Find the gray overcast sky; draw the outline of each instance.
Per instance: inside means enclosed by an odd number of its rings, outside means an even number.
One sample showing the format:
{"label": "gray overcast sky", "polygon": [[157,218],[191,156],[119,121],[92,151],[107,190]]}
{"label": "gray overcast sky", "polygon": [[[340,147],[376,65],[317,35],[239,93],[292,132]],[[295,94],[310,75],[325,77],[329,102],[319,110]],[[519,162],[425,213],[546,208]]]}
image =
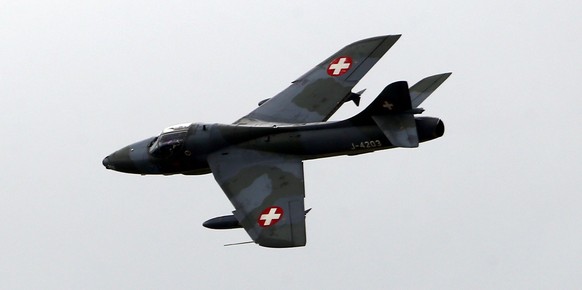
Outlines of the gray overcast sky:
{"label": "gray overcast sky", "polygon": [[[4,137],[0,145],[0,289],[246,289],[271,288],[294,289],[570,289],[582,287],[582,211],[580,111],[582,104],[579,86],[582,75],[581,1],[353,1],[228,2],[208,1],[14,1],[0,1],[0,129]],[[428,75],[450,71],[454,74],[423,104],[425,115],[442,117],[447,128],[444,137],[421,145],[418,149],[397,149],[353,157],[342,157],[305,162],[306,207],[314,207],[307,220],[308,245],[304,248],[276,250],[251,245],[222,247],[226,243],[250,240],[243,230],[211,231],[200,226],[205,219],[230,213],[233,208],[211,176],[133,176],[105,170],[100,163],[104,156],[125,145],[159,133],[165,126],[186,122],[232,122],[253,109],[260,100],[275,95],[297,77],[340,48],[356,40],[382,34],[404,35],[354,90],[366,88],[361,107],[367,105],[387,84],[398,80],[417,81]],[[362,109],[347,103],[332,119],[345,119]]]}

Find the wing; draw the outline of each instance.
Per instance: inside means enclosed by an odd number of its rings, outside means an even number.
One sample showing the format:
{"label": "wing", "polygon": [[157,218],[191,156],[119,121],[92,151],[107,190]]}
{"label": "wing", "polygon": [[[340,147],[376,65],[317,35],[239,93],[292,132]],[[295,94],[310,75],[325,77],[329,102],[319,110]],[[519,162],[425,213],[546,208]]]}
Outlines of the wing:
{"label": "wing", "polygon": [[301,160],[294,157],[232,147],[211,154],[208,159],[210,167],[215,178],[235,208],[234,215],[253,240],[254,242],[266,247],[297,247],[306,245],[304,198],[304,184],[303,165]]}
{"label": "wing", "polygon": [[389,35],[365,39],[351,44],[343,48],[325,60],[296,80],[287,88],[235,123],[236,124],[286,123],[304,123],[325,121],[334,113],[351,94],[351,90],[359,81],[393,45],[400,37],[400,35]]}

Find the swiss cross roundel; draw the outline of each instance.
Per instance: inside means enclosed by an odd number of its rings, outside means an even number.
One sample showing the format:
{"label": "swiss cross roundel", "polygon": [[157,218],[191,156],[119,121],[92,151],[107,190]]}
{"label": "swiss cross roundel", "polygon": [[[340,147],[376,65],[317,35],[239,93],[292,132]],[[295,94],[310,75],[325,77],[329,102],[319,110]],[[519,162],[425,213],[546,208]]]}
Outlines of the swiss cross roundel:
{"label": "swiss cross roundel", "polygon": [[260,215],[258,219],[258,224],[262,227],[267,227],[271,226],[275,224],[281,219],[282,219],[284,212],[282,208],[277,206],[273,206],[265,209],[263,211]]}
{"label": "swiss cross roundel", "polygon": [[346,56],[342,56],[333,60],[329,65],[327,69],[327,71],[328,75],[333,76],[340,76],[344,74],[351,68],[352,64],[352,60],[350,57]]}

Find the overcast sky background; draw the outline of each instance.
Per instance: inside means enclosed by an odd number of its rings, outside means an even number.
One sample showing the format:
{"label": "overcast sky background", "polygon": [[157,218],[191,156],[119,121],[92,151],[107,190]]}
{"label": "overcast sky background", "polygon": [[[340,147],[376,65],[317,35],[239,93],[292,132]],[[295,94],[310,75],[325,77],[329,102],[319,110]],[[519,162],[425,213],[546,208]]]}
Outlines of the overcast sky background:
{"label": "overcast sky background", "polygon": [[[17,1],[0,1],[0,162],[0,289],[185,289],[206,288],[239,289],[565,289],[582,288],[582,145],[580,84],[582,75],[581,1],[377,1],[317,1],[264,2],[258,1]],[[313,207],[307,218],[308,245],[302,249],[267,249],[252,244],[225,248],[223,244],[250,240],[244,230],[212,231],[201,226],[202,221],[232,212],[232,206],[211,176],[133,176],[103,169],[101,161],[106,155],[130,143],[158,134],[166,126],[186,122],[232,122],[252,110],[260,100],[273,96],[313,66],[352,41],[384,34],[404,35],[353,90],[367,89],[359,108],[350,103],[343,106],[332,119],[337,121],[354,115],[373,100],[386,84],[400,80],[414,82],[433,74],[452,71],[453,75],[424,103],[425,115],[443,118],[446,126],[445,136],[414,149],[395,149],[357,156],[314,160],[305,163],[306,207]]]}

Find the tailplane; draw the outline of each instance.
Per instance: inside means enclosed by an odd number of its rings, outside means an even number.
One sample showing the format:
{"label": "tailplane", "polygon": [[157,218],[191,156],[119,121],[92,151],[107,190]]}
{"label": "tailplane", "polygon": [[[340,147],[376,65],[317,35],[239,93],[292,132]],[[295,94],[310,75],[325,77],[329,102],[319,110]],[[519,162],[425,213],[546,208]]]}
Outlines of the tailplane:
{"label": "tailplane", "polygon": [[450,73],[445,73],[431,76],[423,79],[414,85],[410,89],[410,94],[413,107],[417,107],[437,89],[452,73],[448,72]]}

